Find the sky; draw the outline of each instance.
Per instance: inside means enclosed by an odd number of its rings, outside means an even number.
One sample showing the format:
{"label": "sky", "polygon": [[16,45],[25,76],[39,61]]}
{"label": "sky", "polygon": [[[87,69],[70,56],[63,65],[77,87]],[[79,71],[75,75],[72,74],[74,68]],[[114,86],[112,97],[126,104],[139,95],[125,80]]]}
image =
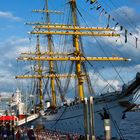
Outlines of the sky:
{"label": "sky", "polygon": [[[29,36],[27,33],[31,28],[25,25],[26,22],[38,20],[37,16],[30,12],[35,9],[42,9],[44,5],[44,0],[0,0],[0,93],[7,94],[13,93],[18,86],[19,82],[13,78],[17,74],[18,64],[16,60],[20,52],[25,51],[29,44]],[[104,9],[122,25],[129,31],[135,35],[140,40],[140,0],[105,0],[107,1],[98,0],[98,3],[101,4]],[[119,74],[123,77],[125,82],[127,82],[135,77],[136,72],[140,71],[140,45],[138,40],[138,49],[135,48],[135,38],[129,38],[129,43],[123,45],[118,41],[113,42],[112,39],[106,39],[98,40],[105,44],[109,48],[104,48],[109,50],[106,52],[111,55],[117,52],[116,55],[120,56],[122,53],[124,57],[128,57],[134,61],[127,64],[122,63],[117,65],[117,70],[122,72]],[[98,5],[91,5],[85,0],[78,0],[79,4],[81,10],[86,11],[87,17],[89,24],[93,24],[93,26],[98,24],[103,25],[102,22],[104,21],[100,15],[99,17],[100,11],[94,10],[96,9],[91,10],[90,8]],[[112,82],[112,78],[110,74],[112,68],[105,64],[102,68],[98,69],[106,78],[107,80]],[[50,0],[50,7],[54,7],[51,9],[61,9],[66,4],[66,0]],[[91,50],[92,45],[90,44],[96,45],[97,41],[92,39],[87,40],[87,54],[92,55]],[[117,87],[119,83],[120,79],[117,77],[115,86]],[[101,53],[94,48],[97,55]],[[98,86],[99,82],[104,84],[103,80],[99,79]],[[94,14],[94,12],[99,12],[99,14]],[[112,77],[116,77],[115,73]],[[119,30],[119,27],[116,29]],[[113,27],[113,23],[111,26]]]}

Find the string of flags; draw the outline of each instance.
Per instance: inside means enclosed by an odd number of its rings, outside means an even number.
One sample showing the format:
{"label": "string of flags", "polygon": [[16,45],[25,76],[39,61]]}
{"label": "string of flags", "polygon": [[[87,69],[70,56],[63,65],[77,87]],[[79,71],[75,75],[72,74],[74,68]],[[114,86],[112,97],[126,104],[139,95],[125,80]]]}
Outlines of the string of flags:
{"label": "string of flags", "polygon": [[[94,8],[91,8],[91,10],[95,8],[97,11],[100,10],[100,16],[104,14],[108,16],[108,19],[106,28],[109,28],[110,27],[110,23],[111,19],[114,23],[115,21],[116,23],[115,22],[114,28],[115,29],[119,26],[120,27],[120,31],[124,31],[125,43],[127,43],[128,39],[127,40],[128,35],[133,36],[133,34],[129,32],[128,31],[127,29],[122,26],[119,22],[117,22],[116,21],[115,18],[113,18],[109,13],[108,15],[108,11],[107,13],[104,8],[102,6],[98,1],[99,0],[86,0],[86,2],[90,2],[91,6],[92,5],[94,4]],[[137,37],[134,37],[136,42],[136,49],[138,46],[138,41],[139,41]]]}

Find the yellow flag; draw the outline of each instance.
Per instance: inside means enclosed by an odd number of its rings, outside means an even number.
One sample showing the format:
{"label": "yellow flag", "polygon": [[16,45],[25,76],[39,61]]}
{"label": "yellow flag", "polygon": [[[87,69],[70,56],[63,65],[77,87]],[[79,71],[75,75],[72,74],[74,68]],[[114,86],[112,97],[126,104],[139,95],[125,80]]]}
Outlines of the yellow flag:
{"label": "yellow flag", "polygon": [[97,0],[91,0],[90,3],[91,4],[92,4]]}

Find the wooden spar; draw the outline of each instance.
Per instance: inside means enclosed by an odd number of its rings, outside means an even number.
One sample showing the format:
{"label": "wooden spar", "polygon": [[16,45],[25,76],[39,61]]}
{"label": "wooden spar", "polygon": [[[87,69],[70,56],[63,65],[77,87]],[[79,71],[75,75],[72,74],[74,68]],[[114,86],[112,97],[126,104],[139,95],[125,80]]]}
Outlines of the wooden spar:
{"label": "wooden spar", "polygon": [[87,31],[85,30],[90,31],[116,31],[113,29],[108,28],[96,27],[81,27],[77,26],[63,25],[41,25],[43,26],[39,25],[38,26],[34,26],[33,28],[38,29],[52,29],[59,30],[57,29],[64,30],[78,30],[76,31],[81,30]]}
{"label": "wooden spar", "polygon": [[41,35],[45,34],[48,35],[46,34],[51,35],[69,35],[84,36],[96,36],[111,37],[119,37],[120,35],[121,34],[109,33],[101,33],[89,32],[85,32],[75,31],[77,32],[68,31],[64,32],[66,31],[61,32],[63,31],[31,31],[33,32],[29,32],[29,34],[43,34]]}
{"label": "wooden spar", "polygon": [[20,57],[16,59],[19,60],[33,61],[34,60],[39,61],[37,60],[44,61],[69,61],[67,60],[72,61],[131,61],[131,59],[119,57],[86,57],[88,58],[82,57],[40,57],[42,58],[36,57]]}
{"label": "wooden spar", "polygon": [[48,75],[26,75],[20,76],[16,76],[16,78],[21,78],[25,79],[32,78],[65,78],[69,77],[72,78],[76,78],[76,75],[74,74],[52,74]]}

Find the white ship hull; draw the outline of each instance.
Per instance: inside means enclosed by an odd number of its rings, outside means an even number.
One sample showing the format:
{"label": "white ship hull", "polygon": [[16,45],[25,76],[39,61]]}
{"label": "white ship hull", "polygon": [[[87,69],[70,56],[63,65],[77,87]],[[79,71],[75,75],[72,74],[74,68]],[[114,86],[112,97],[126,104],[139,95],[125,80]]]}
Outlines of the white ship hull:
{"label": "white ship hull", "polygon": [[[48,111],[45,116],[43,116],[38,119],[34,122],[35,125],[39,123],[42,123],[47,129],[61,132],[68,133],[74,133],[82,135],[85,135],[84,118],[83,108],[83,104],[81,103],[77,103],[77,104],[69,106],[65,106],[61,107],[55,112],[51,111],[53,112]],[[121,135],[121,133],[119,127],[120,123],[122,119],[123,113],[126,109],[126,108],[120,105],[120,102],[124,101],[128,101],[132,100],[133,97],[132,96],[128,96],[121,98],[120,94],[118,94],[114,93],[106,96],[100,96],[94,99],[94,114],[95,120],[94,118],[95,128],[95,135],[99,137],[103,137],[104,133],[104,121],[99,113],[102,113],[103,115],[103,108],[107,108],[106,109],[109,114],[111,121],[111,131],[112,137],[117,137]]]}

